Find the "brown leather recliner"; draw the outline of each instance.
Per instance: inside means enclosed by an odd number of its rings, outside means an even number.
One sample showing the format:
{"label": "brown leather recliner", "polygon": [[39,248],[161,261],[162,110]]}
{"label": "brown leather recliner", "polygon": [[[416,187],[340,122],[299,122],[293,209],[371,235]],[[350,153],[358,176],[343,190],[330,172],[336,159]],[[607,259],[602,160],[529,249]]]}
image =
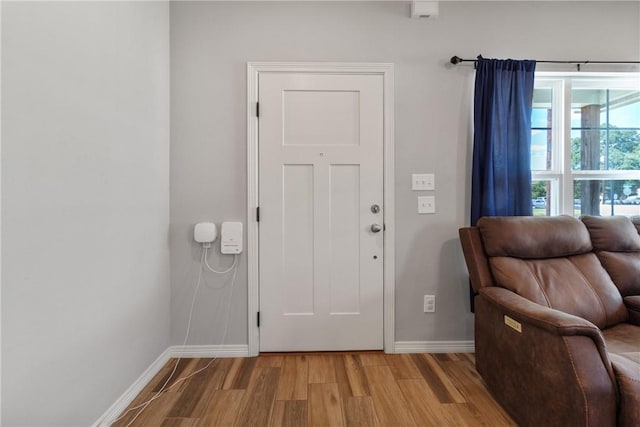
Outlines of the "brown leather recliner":
{"label": "brown leather recliner", "polygon": [[[634,272],[601,263],[608,253],[622,253],[640,269],[640,237],[636,231],[626,238],[630,245],[604,245],[618,241],[621,228],[636,230],[628,219],[609,222],[602,218],[580,220],[567,216],[554,217],[489,217],[480,219],[476,227],[460,228],[460,237],[472,284],[476,292],[475,334],[476,366],[491,393],[521,426],[640,426],[640,324],[635,314],[629,313],[636,308],[633,286],[625,299],[616,285],[622,276],[629,283]],[[634,277],[640,285],[640,276]],[[610,274],[604,267],[613,269]]]}

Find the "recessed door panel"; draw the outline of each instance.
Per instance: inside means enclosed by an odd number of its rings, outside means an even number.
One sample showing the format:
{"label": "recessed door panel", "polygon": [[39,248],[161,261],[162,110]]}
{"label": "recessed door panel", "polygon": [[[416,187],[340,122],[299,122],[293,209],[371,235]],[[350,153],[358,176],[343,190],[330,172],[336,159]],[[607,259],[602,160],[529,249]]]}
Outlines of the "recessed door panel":
{"label": "recessed door panel", "polygon": [[360,165],[332,165],[331,170],[331,237],[330,291],[331,297],[330,314],[360,314],[360,256],[361,234],[353,231],[361,229],[360,214]]}
{"label": "recessed door panel", "polygon": [[313,165],[284,165],[282,186],[283,190],[282,235],[282,256],[281,260],[283,275],[283,314],[312,314],[314,310],[314,214],[313,187]]}
{"label": "recessed door panel", "polygon": [[284,128],[284,145],[293,145],[325,144],[330,145],[353,145],[359,143],[359,91],[341,91],[297,90],[283,92]]}

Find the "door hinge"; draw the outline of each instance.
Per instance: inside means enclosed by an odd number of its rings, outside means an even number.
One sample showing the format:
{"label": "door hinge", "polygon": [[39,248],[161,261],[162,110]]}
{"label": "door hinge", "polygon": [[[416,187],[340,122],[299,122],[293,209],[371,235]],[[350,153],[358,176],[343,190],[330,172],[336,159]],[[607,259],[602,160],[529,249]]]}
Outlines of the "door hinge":
{"label": "door hinge", "polygon": [[257,327],[260,327],[260,312],[257,312]]}
{"label": "door hinge", "polygon": [[257,102],[256,105],[256,117],[259,117],[260,116],[259,111],[259,102]]}
{"label": "door hinge", "polygon": [[258,206],[256,209],[256,222],[259,222],[260,220],[260,209]]}

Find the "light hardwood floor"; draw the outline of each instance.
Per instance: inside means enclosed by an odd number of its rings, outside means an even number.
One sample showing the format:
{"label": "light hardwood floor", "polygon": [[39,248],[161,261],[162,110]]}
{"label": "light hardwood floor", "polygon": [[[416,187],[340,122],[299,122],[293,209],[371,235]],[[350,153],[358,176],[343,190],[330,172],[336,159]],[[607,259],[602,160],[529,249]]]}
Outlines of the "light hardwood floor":
{"label": "light hardwood floor", "polygon": [[[230,358],[214,360],[207,369],[175,385],[150,404],[130,425],[135,426],[183,427],[202,426],[381,426],[512,426],[516,425],[488,393],[474,367],[473,354],[386,354],[379,352],[351,352],[343,353],[264,354],[253,358]],[[175,364],[175,358],[167,364],[132,403],[130,409],[152,398],[166,381]],[[184,359],[179,362],[174,378],[180,379],[208,365],[212,359]],[[137,413],[134,409],[113,425],[119,427],[128,425]],[[172,379],[167,386],[175,384]]]}

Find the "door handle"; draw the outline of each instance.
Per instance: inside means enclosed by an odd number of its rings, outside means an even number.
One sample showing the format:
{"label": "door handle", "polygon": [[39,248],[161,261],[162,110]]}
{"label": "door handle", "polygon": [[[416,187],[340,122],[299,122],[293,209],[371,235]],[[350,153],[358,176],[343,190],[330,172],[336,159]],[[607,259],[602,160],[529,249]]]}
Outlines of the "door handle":
{"label": "door handle", "polygon": [[382,226],[374,223],[374,224],[371,225],[370,230],[371,232],[376,233],[380,232],[382,230]]}

